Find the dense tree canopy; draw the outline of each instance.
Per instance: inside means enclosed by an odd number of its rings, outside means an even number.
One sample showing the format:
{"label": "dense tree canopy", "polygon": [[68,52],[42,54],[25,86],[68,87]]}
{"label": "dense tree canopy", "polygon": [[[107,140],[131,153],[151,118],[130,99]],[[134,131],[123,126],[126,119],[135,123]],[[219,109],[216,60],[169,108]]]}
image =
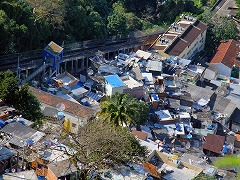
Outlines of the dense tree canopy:
{"label": "dense tree canopy", "polygon": [[199,13],[193,2],[184,0],[169,0],[167,1],[155,0],[86,0],[0,0],[0,54],[3,54],[42,48],[51,40],[55,41],[60,44],[64,41],[69,42],[104,38],[111,35],[126,35],[135,30],[140,30],[147,31],[150,29],[155,29],[163,24],[168,24],[173,22],[176,16],[183,12],[188,11],[194,13]]}
{"label": "dense tree canopy", "polygon": [[[213,50],[219,45],[220,41],[223,41],[231,39],[237,39],[237,35],[239,34],[239,29],[238,31],[237,25],[234,21],[225,17],[221,17],[213,16],[213,14],[209,8],[205,9],[204,13],[201,14],[200,18],[208,27],[206,41],[206,46],[205,50],[206,50],[208,55],[211,56],[212,56]],[[213,18],[208,18],[211,17]]]}
{"label": "dense tree canopy", "polygon": [[20,87],[18,85],[18,80],[12,71],[6,71],[4,72],[0,72],[0,99],[1,99],[8,104],[14,106],[19,114],[23,115],[23,117],[29,120],[34,121],[39,121],[42,116],[40,106],[40,104],[35,96],[28,90],[28,86],[24,85]]}
{"label": "dense tree canopy", "polygon": [[68,146],[73,148],[76,152],[75,154],[69,154],[71,158],[71,162],[79,168],[78,164],[80,161],[82,165],[80,171],[85,170],[98,170],[104,168],[112,167],[132,161],[143,161],[147,152],[146,148],[141,146],[138,141],[128,130],[121,127],[117,127],[112,124],[102,122],[98,120],[88,124],[81,128],[77,136],[72,135],[71,140],[68,145]]}

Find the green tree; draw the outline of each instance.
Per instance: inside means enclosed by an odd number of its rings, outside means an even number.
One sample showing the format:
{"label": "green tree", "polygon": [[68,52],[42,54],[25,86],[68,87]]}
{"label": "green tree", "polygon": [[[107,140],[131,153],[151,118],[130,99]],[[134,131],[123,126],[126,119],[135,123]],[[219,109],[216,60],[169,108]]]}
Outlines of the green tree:
{"label": "green tree", "polygon": [[116,12],[122,15],[126,18],[126,26],[127,32],[132,32],[136,30],[141,30],[143,25],[142,24],[141,19],[137,17],[134,13],[130,12],[127,13],[122,3],[121,2],[118,2],[114,3],[112,7],[113,7],[114,12]]}
{"label": "green tree", "polygon": [[25,118],[29,120],[37,121],[41,119],[42,117],[41,109],[40,108],[40,104],[37,98],[30,92],[27,83],[19,88],[18,95],[17,103],[15,103],[15,108],[17,109],[18,113],[22,115]]}
{"label": "green tree", "polygon": [[90,12],[90,13],[88,17],[88,21],[87,32],[89,39],[100,39],[106,37],[107,33],[107,30],[103,19],[98,12],[94,11]]}
{"label": "green tree", "polygon": [[1,99],[8,104],[14,106],[19,114],[22,114],[24,118],[25,118],[32,121],[38,121],[42,116],[40,106],[40,104],[35,96],[28,90],[28,86],[24,85],[20,87],[18,85],[18,80],[12,71],[9,70],[4,72],[0,72],[0,99]]}
{"label": "green tree", "polygon": [[46,0],[26,0],[31,6],[33,10],[32,12],[35,19],[35,21],[40,21],[44,19],[44,20],[50,24],[55,28],[60,28],[64,27],[62,26],[65,14],[65,5],[64,0],[50,0],[52,1]]}
{"label": "green tree", "polygon": [[114,123],[116,126],[125,125],[131,125],[129,124],[137,125],[145,121],[148,113],[149,108],[147,104],[134,98],[133,98],[126,94],[121,94],[117,93],[111,97],[107,97],[100,102],[100,105],[101,109],[98,113],[99,118],[104,118],[106,121]]}
{"label": "green tree", "polygon": [[[129,162],[133,160],[139,162],[145,159],[146,152],[146,148],[141,146],[138,141],[128,130],[121,127],[117,127],[112,124],[102,122],[98,120],[88,124],[80,129],[79,133],[76,135],[72,135],[71,141],[67,145],[72,148],[76,151],[75,155],[68,152],[65,152],[70,155],[70,159],[72,163],[76,165],[80,172],[91,170],[98,170],[116,166]],[[78,165],[76,164],[81,162],[82,167],[80,170]]]}
{"label": "green tree", "polygon": [[17,101],[18,97],[18,86],[17,84],[18,80],[17,78],[12,71],[8,70],[9,71],[1,72],[0,73],[0,99],[8,103],[13,104]]}
{"label": "green tree", "polygon": [[225,18],[218,19],[218,24],[214,26],[213,31],[215,34],[216,39],[221,40],[223,40],[236,39],[239,32],[238,27],[237,29],[237,24],[232,20],[227,19],[229,18],[223,17]]}
{"label": "green tree", "polygon": [[37,22],[36,23],[35,19],[33,15],[33,10],[29,4],[24,0],[4,0],[0,2],[0,43],[1,45],[0,50],[0,54],[11,53],[39,48],[40,45],[45,43],[49,37],[50,33],[49,34],[48,24],[42,20]]}
{"label": "green tree", "polygon": [[112,15],[108,16],[108,22],[107,26],[108,30],[110,33],[110,34],[115,35],[125,35],[129,32],[127,32],[126,20],[125,16],[116,12],[115,11]]}
{"label": "green tree", "polygon": [[140,18],[139,18],[132,13],[126,13],[125,16],[126,17],[127,29],[128,32],[132,32],[136,30],[141,30],[143,26],[143,25]]}
{"label": "green tree", "polygon": [[10,48],[9,47],[11,44],[11,32],[9,30],[10,28],[9,23],[9,19],[6,14],[5,11],[1,10],[0,11],[0,43],[1,45],[0,50],[0,54],[3,53],[1,54],[8,52]]}

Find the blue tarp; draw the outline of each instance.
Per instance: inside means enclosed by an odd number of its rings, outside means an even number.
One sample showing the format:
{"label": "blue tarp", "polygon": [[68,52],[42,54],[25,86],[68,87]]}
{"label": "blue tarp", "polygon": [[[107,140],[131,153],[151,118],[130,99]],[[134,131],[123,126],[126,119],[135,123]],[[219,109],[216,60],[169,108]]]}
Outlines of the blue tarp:
{"label": "blue tarp", "polygon": [[192,134],[188,134],[187,137],[189,139],[193,138],[192,137]]}
{"label": "blue tarp", "polygon": [[165,149],[169,148],[169,147],[166,143],[164,146]]}
{"label": "blue tarp", "polygon": [[176,130],[180,132],[182,131],[181,127],[178,122],[177,124],[176,122],[175,127],[176,125]]}
{"label": "blue tarp", "polygon": [[212,130],[212,125],[210,125],[208,126],[207,127],[208,130]]}
{"label": "blue tarp", "polygon": [[62,111],[58,112],[58,116],[64,116],[64,112],[60,112]]}
{"label": "blue tarp", "polygon": [[17,122],[23,125],[25,125],[25,121],[24,120],[20,120]]}
{"label": "blue tarp", "polygon": [[5,124],[5,120],[4,122],[1,118],[0,121],[0,127],[3,127]]}
{"label": "blue tarp", "polygon": [[83,87],[83,84],[80,80],[77,84],[78,86]]}
{"label": "blue tarp", "polygon": [[229,148],[225,145],[224,145],[222,150],[222,154],[223,152],[225,154],[229,152]]}
{"label": "blue tarp", "polygon": [[34,141],[31,139],[27,139],[29,140],[26,140],[27,145],[31,145],[30,146],[34,144]]}
{"label": "blue tarp", "polygon": [[38,180],[45,180],[47,179],[43,176],[38,176]]}
{"label": "blue tarp", "polygon": [[157,101],[158,100],[158,96],[155,94],[150,95],[154,98],[153,99]]}

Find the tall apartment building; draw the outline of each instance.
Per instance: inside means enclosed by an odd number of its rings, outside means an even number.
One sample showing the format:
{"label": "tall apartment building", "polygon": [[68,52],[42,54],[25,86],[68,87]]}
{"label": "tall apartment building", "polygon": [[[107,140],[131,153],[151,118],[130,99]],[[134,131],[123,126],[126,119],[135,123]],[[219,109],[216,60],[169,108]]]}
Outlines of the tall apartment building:
{"label": "tall apartment building", "polygon": [[152,47],[153,49],[158,51],[161,55],[163,53],[171,56],[177,56],[181,58],[187,59],[191,59],[195,56],[197,52],[199,52],[204,49],[206,36],[207,26],[196,18],[186,15],[182,15],[180,20],[177,20],[179,21],[173,23],[164,34],[160,35]]}

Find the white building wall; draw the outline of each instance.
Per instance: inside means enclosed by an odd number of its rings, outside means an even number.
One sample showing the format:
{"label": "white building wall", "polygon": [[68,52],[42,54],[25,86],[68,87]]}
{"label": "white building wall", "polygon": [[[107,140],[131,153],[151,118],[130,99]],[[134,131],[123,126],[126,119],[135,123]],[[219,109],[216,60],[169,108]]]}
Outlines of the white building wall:
{"label": "white building wall", "polygon": [[111,85],[107,83],[106,85],[105,83],[105,92],[107,96],[111,96],[112,94],[112,86]]}
{"label": "white building wall", "polygon": [[113,87],[109,84],[107,83],[105,86],[105,91],[107,96],[111,96],[115,94],[117,92],[119,92],[121,94],[124,92],[122,91],[128,87],[124,86],[118,87]]}
{"label": "white building wall", "polygon": [[191,59],[195,56],[197,52],[199,52],[204,49],[205,45],[206,35],[206,31],[202,32],[204,33],[199,34],[199,35],[193,42],[193,43],[186,48],[184,50],[179,56],[180,58]]}

